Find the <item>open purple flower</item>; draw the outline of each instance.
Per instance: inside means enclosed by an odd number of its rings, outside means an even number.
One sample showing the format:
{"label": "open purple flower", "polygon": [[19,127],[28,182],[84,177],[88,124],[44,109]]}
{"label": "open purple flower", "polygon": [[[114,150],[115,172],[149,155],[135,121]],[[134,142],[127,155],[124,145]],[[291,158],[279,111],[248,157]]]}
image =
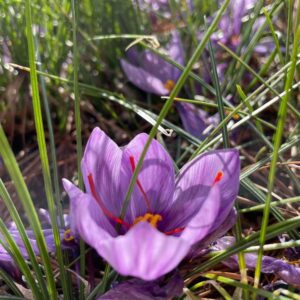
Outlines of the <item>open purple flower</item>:
{"label": "open purple flower", "polygon": [[121,274],[135,276],[145,280],[153,280],[167,273],[176,267],[189,252],[192,246],[204,239],[218,229],[232,211],[234,201],[238,193],[240,166],[238,151],[233,149],[227,150],[218,150],[205,153],[185,165],[176,176],[171,158],[165,150],[157,141],[153,140],[147,153],[135,187],[131,197],[129,207],[122,221],[119,216],[128,186],[137,162],[148,138],[146,134],[138,134],[126,147],[120,148],[99,128],[95,128],[90,137],[82,161],[82,170],[86,194],[66,179],[63,180],[64,187],[71,200],[71,228],[74,234],[78,234],[87,243],[91,246]]}
{"label": "open purple flower", "polygon": [[[181,73],[179,69],[167,62],[163,59],[149,50],[144,51],[139,53],[135,48],[128,49],[127,58],[128,60],[121,59],[121,65],[123,70],[130,81],[145,92],[153,93],[160,96],[169,94],[173,88]],[[170,41],[166,48],[166,52],[171,59],[182,65],[184,64],[184,53],[179,34],[177,31],[173,32]]]}
{"label": "open purple flower", "polygon": [[[121,59],[121,65],[129,81],[142,90],[146,92],[155,94],[161,96],[170,94],[181,74],[181,71],[154,53],[148,50],[138,53],[135,48],[131,48],[127,54],[127,60]],[[186,131],[199,138],[203,138],[202,132],[209,123],[208,115],[204,110],[198,109],[190,103],[182,103],[176,102],[176,106],[180,115],[184,127]],[[175,31],[172,33],[172,37],[166,49],[168,56],[177,63],[184,65],[184,53],[179,33]]]}

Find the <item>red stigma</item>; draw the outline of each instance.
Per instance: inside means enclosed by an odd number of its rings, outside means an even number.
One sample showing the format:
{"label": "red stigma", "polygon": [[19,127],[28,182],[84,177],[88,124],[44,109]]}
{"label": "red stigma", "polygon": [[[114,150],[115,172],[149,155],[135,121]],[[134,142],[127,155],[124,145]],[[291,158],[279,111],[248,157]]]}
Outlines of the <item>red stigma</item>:
{"label": "red stigma", "polygon": [[165,232],[164,233],[164,234],[169,235],[171,235],[176,234],[181,232],[186,228],[184,227],[178,227],[180,228],[176,228],[172,230]]}
{"label": "red stigma", "polygon": [[218,171],[214,179],[213,184],[213,185],[219,182],[223,178],[224,174],[222,171]]}
{"label": "red stigma", "polygon": [[117,223],[125,226],[129,228],[130,226],[128,223],[117,217],[112,214],[105,206],[102,200],[98,194],[97,194],[93,178],[91,172],[88,176],[88,179],[91,190],[91,192],[94,198],[100,207],[103,213],[109,218]]}
{"label": "red stigma", "polygon": [[[151,208],[149,199],[141,184],[139,180],[137,178],[136,182],[140,190],[144,197],[147,207],[149,211],[150,212],[151,212]],[[134,157],[132,156],[128,157],[130,158],[130,162],[133,173],[135,169],[135,164]]]}

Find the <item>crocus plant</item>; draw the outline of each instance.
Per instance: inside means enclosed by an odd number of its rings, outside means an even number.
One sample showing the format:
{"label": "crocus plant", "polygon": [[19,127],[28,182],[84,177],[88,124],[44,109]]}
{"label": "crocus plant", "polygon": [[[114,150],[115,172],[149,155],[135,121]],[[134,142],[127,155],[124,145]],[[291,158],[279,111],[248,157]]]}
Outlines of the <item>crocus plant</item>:
{"label": "crocus plant", "polygon": [[[231,0],[226,13],[221,18],[217,32],[210,37],[218,50],[216,54],[219,61],[217,68],[220,80],[223,80],[227,68],[230,61],[228,59],[223,50],[218,47],[217,43],[220,42],[228,47],[234,51],[240,46],[241,42],[241,38],[243,30],[243,18],[250,14],[257,1],[253,0]],[[275,46],[273,40],[269,38],[263,38],[258,42],[253,51],[254,54],[261,55],[267,55],[271,53]],[[265,16],[257,17],[252,29],[253,34],[258,31],[265,21]],[[198,36],[200,40],[203,35],[203,31]]]}
{"label": "crocus plant", "polygon": [[[138,53],[135,48],[131,48],[127,54],[127,60],[123,59],[121,61],[121,65],[129,81],[142,90],[146,92],[155,94],[159,96],[165,96],[170,94],[181,74],[181,71],[154,53],[148,50]],[[198,109],[190,103],[184,103],[176,102],[176,105],[185,130],[191,134],[201,139],[203,138],[203,131],[210,122],[208,115],[204,110]],[[172,34],[171,40],[166,48],[166,52],[171,59],[181,65],[184,65],[184,52],[180,38],[179,33],[175,30]]]}
{"label": "crocus plant", "polygon": [[95,128],[90,137],[85,150],[81,165],[86,192],[80,190],[68,180],[63,180],[64,187],[70,198],[71,204],[70,222],[72,233],[80,237],[92,247],[122,275],[130,275],[146,280],[153,280],[167,273],[176,267],[186,256],[194,245],[199,243],[219,229],[233,211],[233,204],[238,192],[239,184],[240,163],[238,151],[233,149],[212,151],[201,155],[188,163],[175,175],[172,159],[166,151],[157,141],[153,140],[147,152],[140,171],[124,218],[120,219],[120,213],[131,178],[149,135],[143,133],[138,135],[125,147],[119,148],[100,128]]}

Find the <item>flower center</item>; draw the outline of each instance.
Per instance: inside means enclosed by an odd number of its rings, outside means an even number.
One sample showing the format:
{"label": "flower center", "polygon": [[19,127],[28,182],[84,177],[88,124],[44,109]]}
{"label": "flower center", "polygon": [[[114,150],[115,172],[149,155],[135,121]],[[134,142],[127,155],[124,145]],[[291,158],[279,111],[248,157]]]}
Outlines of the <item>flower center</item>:
{"label": "flower center", "polygon": [[[102,211],[106,217],[118,224],[122,225],[127,229],[129,229],[138,223],[142,221],[148,222],[152,227],[157,228],[158,222],[162,221],[163,217],[159,214],[153,214],[151,208],[150,201],[141,183],[137,178],[136,182],[143,196],[147,207],[149,211],[142,216],[137,217],[132,224],[130,224],[116,216],[105,206],[105,204],[96,190],[95,183],[93,177],[90,172],[88,175],[88,180],[92,196],[96,201]],[[186,227],[179,227],[168,231],[163,231],[161,232],[167,235],[171,235],[181,233]],[[70,241],[75,238],[71,234],[69,229],[64,232],[64,238],[66,241]],[[130,156],[130,162],[133,172],[135,169],[135,161],[133,156]],[[215,180],[215,182],[219,181],[221,178],[219,179]],[[220,171],[219,171],[216,177],[217,178]]]}
{"label": "flower center", "polygon": [[157,228],[157,223],[163,219],[161,215],[157,214],[146,213],[144,216],[140,216],[135,219],[133,223],[133,225],[134,225],[142,221],[145,221],[151,223],[149,224],[155,228]]}
{"label": "flower center", "polygon": [[130,226],[128,223],[121,219],[113,215],[106,207],[104,203],[98,194],[96,190],[96,189],[92,174],[91,173],[88,175],[88,179],[92,195],[96,201],[102,211],[108,218],[112,220],[118,224],[122,225],[128,228],[130,228]]}
{"label": "flower center", "polygon": [[165,88],[170,92],[171,92],[175,85],[175,82],[172,80],[167,80],[164,85]]}
{"label": "flower center", "polygon": [[240,35],[236,34],[231,37],[231,42],[234,46],[238,46],[240,42]]}

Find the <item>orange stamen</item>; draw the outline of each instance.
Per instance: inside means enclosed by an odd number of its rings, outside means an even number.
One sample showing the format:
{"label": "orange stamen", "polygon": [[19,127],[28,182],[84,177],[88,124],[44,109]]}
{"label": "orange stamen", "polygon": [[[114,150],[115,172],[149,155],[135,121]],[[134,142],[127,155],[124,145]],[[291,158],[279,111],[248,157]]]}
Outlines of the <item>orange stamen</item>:
{"label": "orange stamen", "polygon": [[[144,197],[147,207],[149,211],[150,212],[151,212],[151,208],[149,199],[141,184],[139,180],[137,178],[136,182],[140,190]],[[135,169],[135,164],[134,157],[132,156],[130,156],[130,162],[133,173]]]}
{"label": "orange stamen", "polygon": [[164,232],[164,234],[169,235],[171,235],[182,232],[185,228],[186,227],[178,227],[180,228],[176,228],[170,231],[166,232]]}
{"label": "orange stamen", "polygon": [[172,80],[167,80],[164,85],[165,88],[170,92],[172,91],[175,85],[175,82]]}
{"label": "orange stamen", "polygon": [[214,185],[220,181],[221,181],[222,177],[223,179],[224,173],[222,171],[218,171],[214,179],[213,184]]}
{"label": "orange stamen", "polygon": [[92,174],[89,174],[88,177],[89,184],[91,189],[91,192],[94,198],[100,207],[103,213],[109,218],[117,223],[125,226],[129,228],[130,226],[128,223],[117,217],[112,214],[105,206],[102,200],[98,194],[97,194],[95,186],[93,179]]}
{"label": "orange stamen", "polygon": [[64,235],[64,240],[69,242],[70,241],[74,240],[74,236],[71,234],[71,230],[70,229],[66,229],[68,230],[65,230]]}

